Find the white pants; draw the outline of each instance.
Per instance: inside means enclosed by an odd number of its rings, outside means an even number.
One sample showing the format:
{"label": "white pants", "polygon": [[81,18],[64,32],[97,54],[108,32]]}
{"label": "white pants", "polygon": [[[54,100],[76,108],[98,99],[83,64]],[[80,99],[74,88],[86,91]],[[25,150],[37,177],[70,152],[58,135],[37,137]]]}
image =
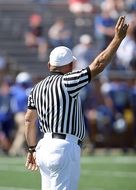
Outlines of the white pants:
{"label": "white pants", "polygon": [[45,133],[44,138],[40,140],[36,148],[36,157],[37,163],[40,169],[42,184],[42,190],[77,190],[78,186],[78,183],[80,175],[80,155],[81,151],[80,146],[77,144],[78,138],[72,135],[67,135],[66,139],[65,140],[52,138],[51,133]]}

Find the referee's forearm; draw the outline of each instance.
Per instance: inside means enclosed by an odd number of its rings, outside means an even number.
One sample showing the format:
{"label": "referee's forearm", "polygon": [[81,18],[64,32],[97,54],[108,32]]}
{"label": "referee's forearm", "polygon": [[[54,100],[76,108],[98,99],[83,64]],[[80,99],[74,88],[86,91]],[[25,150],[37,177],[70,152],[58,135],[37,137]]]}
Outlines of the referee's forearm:
{"label": "referee's forearm", "polygon": [[109,64],[116,52],[119,46],[122,41],[123,40],[118,39],[114,37],[113,39],[107,48],[98,55],[95,59],[90,65],[90,67],[89,65],[91,71],[92,77],[94,77],[98,74],[102,72],[107,65]]}
{"label": "referee's forearm", "polygon": [[26,124],[25,129],[25,136],[28,146],[35,146],[36,144],[36,126],[27,126]]}
{"label": "referee's forearm", "polygon": [[36,131],[37,133],[36,128],[36,124],[35,124],[37,116],[36,118],[36,112],[32,110],[28,110],[25,116],[25,136],[28,146],[35,146],[36,144]]}

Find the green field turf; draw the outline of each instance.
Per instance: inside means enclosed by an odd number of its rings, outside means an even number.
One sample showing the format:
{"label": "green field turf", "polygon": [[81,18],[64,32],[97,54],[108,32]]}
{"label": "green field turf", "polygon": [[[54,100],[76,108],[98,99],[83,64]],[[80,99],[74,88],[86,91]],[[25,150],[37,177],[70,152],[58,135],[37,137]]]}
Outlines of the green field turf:
{"label": "green field turf", "polygon": [[[81,162],[81,175],[79,187],[79,190],[136,190],[136,157],[134,156],[104,156],[99,156],[82,157]],[[33,173],[25,169],[24,164],[26,159],[22,158],[14,158],[2,157],[1,155],[0,160],[0,190],[40,190],[40,176],[38,172]]]}

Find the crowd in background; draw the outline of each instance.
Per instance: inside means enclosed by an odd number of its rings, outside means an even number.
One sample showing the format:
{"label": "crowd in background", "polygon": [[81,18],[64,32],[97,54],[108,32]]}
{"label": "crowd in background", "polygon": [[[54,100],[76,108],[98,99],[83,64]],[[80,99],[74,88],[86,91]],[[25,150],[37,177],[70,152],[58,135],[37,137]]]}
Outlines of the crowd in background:
{"label": "crowd in background", "polygon": [[[111,144],[110,142],[114,133],[118,135],[119,139],[123,133],[126,137],[122,139],[120,145],[125,151],[129,145],[130,146],[135,149],[136,143],[136,62],[136,1],[132,0],[106,0],[102,1],[72,0],[68,0],[69,14],[75,14],[75,27],[82,25],[83,28],[88,22],[90,16],[90,22],[93,23],[93,33],[82,33],[78,38],[76,44],[73,39],[72,30],[65,21],[65,18],[57,17],[48,30],[48,33],[45,37],[44,30],[43,19],[41,15],[36,13],[29,16],[28,29],[24,34],[24,42],[27,47],[32,48],[37,48],[38,59],[43,62],[47,60],[49,51],[54,48],[61,45],[67,46],[73,50],[73,54],[78,59],[73,68],[73,70],[81,69],[87,67],[99,52],[107,47],[114,35],[114,28],[117,18],[121,15],[126,15],[127,21],[129,24],[129,30],[127,36],[120,46],[112,62],[101,75],[81,92],[81,98],[83,105],[83,110],[85,115],[86,129],[88,133],[89,147],[91,152],[91,146],[96,147],[99,142],[108,148],[111,146],[119,146],[115,143]],[[27,98],[31,88],[34,85],[35,81],[29,73],[21,71],[11,76],[9,74],[8,61],[2,54],[0,57],[0,150],[11,156],[23,155],[25,150],[24,129],[24,116],[27,106]],[[126,143],[130,140],[130,144]],[[45,1],[39,1],[43,3]]]}

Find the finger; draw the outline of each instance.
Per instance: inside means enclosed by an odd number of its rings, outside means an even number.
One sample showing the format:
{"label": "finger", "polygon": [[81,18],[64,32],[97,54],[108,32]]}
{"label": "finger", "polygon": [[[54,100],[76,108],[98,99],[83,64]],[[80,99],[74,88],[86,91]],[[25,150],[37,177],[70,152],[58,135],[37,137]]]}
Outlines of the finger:
{"label": "finger", "polygon": [[32,163],[33,163],[32,171],[33,170],[37,170],[38,168],[36,161],[36,158],[34,158]]}
{"label": "finger", "polygon": [[33,164],[31,168],[32,171],[34,171],[36,167],[36,164]]}
{"label": "finger", "polygon": [[120,16],[117,22],[116,27],[120,27],[124,22],[125,18],[125,16],[121,16],[121,18]]}
{"label": "finger", "polygon": [[32,163],[29,163],[28,168],[30,171],[32,167]]}
{"label": "finger", "polygon": [[38,166],[35,164],[33,164],[31,168],[32,171],[34,171],[38,170]]}
{"label": "finger", "polygon": [[35,171],[39,170],[38,169],[38,166],[36,164]]}
{"label": "finger", "polygon": [[29,164],[29,160],[27,160],[25,164],[25,167],[28,167]]}
{"label": "finger", "polygon": [[27,165],[26,163],[26,168],[29,169],[30,167],[30,163],[28,163]]}
{"label": "finger", "polygon": [[34,163],[31,168],[32,171],[34,171],[35,167]]}
{"label": "finger", "polygon": [[130,25],[126,24],[122,27],[122,34],[126,35],[127,33],[127,31],[129,26]]}
{"label": "finger", "polygon": [[32,157],[30,153],[27,154],[26,162],[25,166],[28,166],[32,159]]}
{"label": "finger", "polygon": [[129,26],[129,24],[125,24],[123,27],[124,30],[127,30]]}

